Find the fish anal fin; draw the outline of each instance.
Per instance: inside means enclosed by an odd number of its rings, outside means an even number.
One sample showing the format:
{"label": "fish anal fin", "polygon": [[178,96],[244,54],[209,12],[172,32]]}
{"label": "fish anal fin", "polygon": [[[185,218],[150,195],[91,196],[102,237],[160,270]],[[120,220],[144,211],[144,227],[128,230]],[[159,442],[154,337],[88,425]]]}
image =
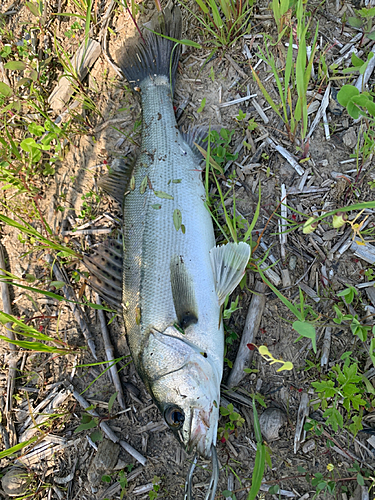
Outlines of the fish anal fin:
{"label": "fish anal fin", "polygon": [[243,276],[251,254],[251,249],[249,245],[243,241],[239,243],[229,243],[225,245],[214,247],[210,252],[210,259],[215,281],[215,286],[220,306],[224,303],[226,296],[232,292],[240,282]]}
{"label": "fish anal fin", "polygon": [[182,257],[181,256],[177,256],[171,259],[170,268],[172,295],[175,309],[179,325],[183,330],[189,327],[189,326],[198,322],[198,317],[193,282],[189,275]]}

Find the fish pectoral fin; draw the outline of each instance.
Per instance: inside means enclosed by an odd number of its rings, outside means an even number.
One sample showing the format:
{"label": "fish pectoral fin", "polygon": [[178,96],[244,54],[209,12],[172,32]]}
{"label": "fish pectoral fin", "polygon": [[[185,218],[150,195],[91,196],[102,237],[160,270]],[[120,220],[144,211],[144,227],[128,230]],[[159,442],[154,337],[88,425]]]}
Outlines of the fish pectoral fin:
{"label": "fish pectoral fin", "polygon": [[122,205],[125,192],[127,191],[134,168],[136,159],[135,157],[127,156],[128,157],[123,157],[113,162],[109,173],[101,178],[98,182],[98,186],[103,189],[103,191],[113,198]]}
{"label": "fish pectoral fin", "polygon": [[112,305],[120,309],[121,307],[123,275],[122,277],[123,259],[123,252],[122,243],[109,238],[106,241],[98,246],[94,254],[84,256],[83,262],[91,274],[89,285],[102,296],[102,298]]}
{"label": "fish pectoral fin", "polygon": [[197,308],[193,283],[183,260],[179,255],[171,259],[170,268],[172,295],[175,309],[179,325],[182,329],[185,329],[189,326],[198,322]]}
{"label": "fish pectoral fin", "polygon": [[243,276],[251,254],[251,249],[248,244],[244,242],[237,243],[229,243],[225,245],[214,247],[210,252],[210,259],[215,281],[216,291],[221,306],[224,303],[226,296],[234,290],[241,280]]}

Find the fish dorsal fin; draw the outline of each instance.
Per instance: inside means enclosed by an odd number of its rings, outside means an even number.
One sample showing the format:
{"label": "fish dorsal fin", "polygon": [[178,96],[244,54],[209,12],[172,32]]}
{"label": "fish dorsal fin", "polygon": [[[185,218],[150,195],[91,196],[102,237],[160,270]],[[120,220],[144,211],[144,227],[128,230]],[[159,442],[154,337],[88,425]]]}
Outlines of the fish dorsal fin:
{"label": "fish dorsal fin", "polygon": [[182,329],[186,329],[189,326],[198,322],[197,308],[193,283],[191,278],[187,270],[184,262],[182,256],[176,256],[171,259],[170,268],[172,295],[175,309],[179,325]]}
{"label": "fish dorsal fin", "polygon": [[244,274],[246,266],[249,260],[251,252],[250,246],[247,243],[241,242],[239,243],[229,243],[225,245],[214,247],[210,252],[210,259],[215,281],[215,285],[220,305],[224,303],[226,296],[234,290],[241,280]]}
{"label": "fish dorsal fin", "polygon": [[98,184],[106,193],[117,201],[122,204],[124,195],[129,186],[135,163],[135,158],[130,156],[129,156],[116,159],[112,162],[109,173],[101,178],[98,183]]}
{"label": "fish dorsal fin", "polygon": [[104,243],[100,244],[96,249],[94,254],[84,256],[83,261],[91,275],[89,283],[100,296],[110,304],[119,309],[121,308],[123,273],[123,250],[122,243],[113,239],[107,239]]}

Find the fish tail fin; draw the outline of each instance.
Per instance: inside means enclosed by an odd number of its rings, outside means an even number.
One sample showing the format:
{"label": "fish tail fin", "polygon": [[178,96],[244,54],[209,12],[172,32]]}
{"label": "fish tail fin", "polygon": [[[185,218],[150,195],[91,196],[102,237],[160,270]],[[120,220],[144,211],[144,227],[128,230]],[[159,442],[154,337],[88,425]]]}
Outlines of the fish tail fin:
{"label": "fish tail fin", "polygon": [[175,78],[180,54],[181,46],[175,42],[160,35],[162,35],[179,40],[181,38],[182,26],[182,17],[181,12],[178,6],[174,6],[172,9],[167,8],[152,19],[150,29],[143,30],[143,40],[139,40],[133,45],[129,47],[123,47],[119,59],[119,65],[123,73],[134,91],[146,77],[163,76],[171,77],[172,88],[174,88]]}

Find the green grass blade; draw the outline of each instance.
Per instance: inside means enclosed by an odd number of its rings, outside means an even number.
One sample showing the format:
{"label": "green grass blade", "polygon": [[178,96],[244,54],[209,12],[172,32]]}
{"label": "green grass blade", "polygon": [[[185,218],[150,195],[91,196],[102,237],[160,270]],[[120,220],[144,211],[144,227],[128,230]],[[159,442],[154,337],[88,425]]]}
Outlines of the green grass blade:
{"label": "green grass blade", "polygon": [[261,186],[259,182],[259,190],[258,201],[254,215],[251,223],[245,234],[243,241],[246,242],[250,237],[250,242],[252,241],[251,238],[251,234],[259,217],[260,213],[261,192]]}
{"label": "green grass blade", "polygon": [[301,314],[298,308],[291,303],[265,276],[262,270],[258,266],[257,270],[259,273],[262,279],[284,304],[292,313],[299,320],[303,322],[304,318]]}
{"label": "green grass blade", "polygon": [[252,66],[250,66],[254,78],[263,94],[263,95],[268,103],[279,117],[284,121],[283,117],[280,113],[278,108],[265,88],[262,83]]}
{"label": "green grass blade", "polygon": [[255,500],[260,488],[262,481],[264,473],[266,460],[266,455],[265,446],[263,443],[259,422],[258,416],[254,399],[253,402],[254,428],[257,441],[257,448],[254,467],[252,477],[252,482],[250,490],[246,500]]}
{"label": "green grass blade", "polygon": [[35,436],[30,439],[24,442],[22,442],[12,447],[1,452],[0,453],[0,459],[6,458],[7,457],[13,455],[24,448],[37,441],[41,437]]}

